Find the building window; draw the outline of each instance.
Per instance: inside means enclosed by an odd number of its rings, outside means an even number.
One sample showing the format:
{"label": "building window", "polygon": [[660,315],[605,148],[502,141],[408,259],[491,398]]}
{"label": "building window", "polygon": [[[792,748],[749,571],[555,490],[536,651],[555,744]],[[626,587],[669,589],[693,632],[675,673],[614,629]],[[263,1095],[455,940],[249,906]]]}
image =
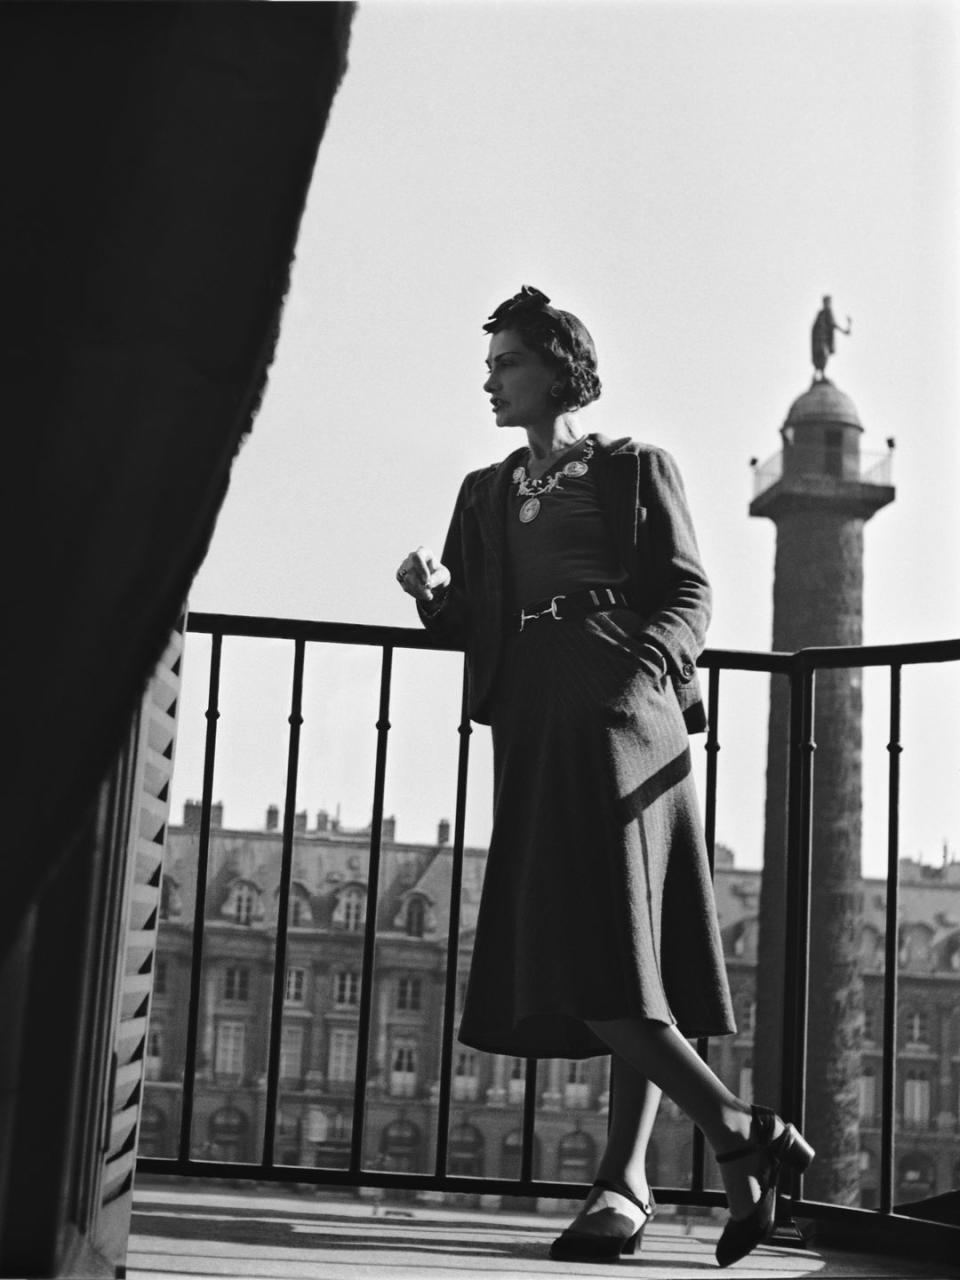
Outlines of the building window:
{"label": "building window", "polygon": [[394,1045],[391,1069],[390,1091],[393,1096],[412,1097],[416,1095],[417,1073],[417,1046],[414,1040],[397,1040]]}
{"label": "building window", "polygon": [[756,1003],[748,996],[742,996],[737,999],[736,1006],[737,1036],[745,1038],[749,1038],[753,1036],[755,1028]]}
{"label": "building window", "polygon": [[302,891],[296,889],[290,894],[288,922],[290,927],[303,927],[312,924],[313,918],[306,896]]}
{"label": "building window", "polygon": [[234,897],[234,917],[237,923],[243,925],[250,925],[253,919],[256,902],[256,895],[253,889],[248,884],[242,884],[237,887]]}
{"label": "building window", "polygon": [[587,1107],[589,1103],[588,1065],[586,1060],[568,1060],[564,1092],[564,1102],[566,1106],[581,1108]]}
{"label": "building window", "polygon": [[167,984],[168,972],[166,959],[158,956],[155,961],[153,991],[154,996],[165,996],[167,993]]}
{"label": "building window", "polygon": [[595,1144],[590,1135],[581,1131],[569,1133],[561,1137],[558,1148],[559,1181],[568,1181],[588,1183],[593,1181],[597,1161]]}
{"label": "building window", "polygon": [[876,1006],[872,1004],[867,1004],[864,1009],[864,1023],[863,1036],[864,1040],[874,1044],[877,1040],[878,1020],[878,1012]]}
{"label": "building window", "polygon": [[425,928],[425,909],[423,899],[419,897],[413,897],[408,901],[406,915],[406,932],[409,937],[423,937]]}
{"label": "building window", "polygon": [[352,1083],[355,1075],[357,1048],[357,1033],[350,1029],[336,1028],[330,1033],[328,1068],[328,1078],[331,1083]]}
{"label": "building window", "polygon": [[526,1072],[526,1062],[524,1058],[516,1057],[511,1060],[508,1084],[508,1101],[515,1104],[522,1103],[525,1094]]}
{"label": "building window", "polygon": [[925,1072],[917,1070],[907,1070],[904,1082],[903,1112],[904,1124],[924,1128],[929,1124],[930,1112],[930,1082]]}
{"label": "building window", "polygon": [[929,1043],[929,1023],[928,1016],[925,1011],[913,1010],[904,1017],[907,1045],[925,1045]]}
{"label": "building window", "polygon": [[871,1121],[875,1118],[876,1110],[876,1075],[873,1067],[865,1066],[859,1078],[859,1115],[862,1120]]}
{"label": "building window", "polygon": [[285,1080],[299,1080],[302,1076],[302,1068],[304,1037],[304,1028],[300,1025],[284,1025],[282,1029],[280,1056],[280,1079]]}
{"label": "building window", "polygon": [[460,1124],[450,1130],[448,1144],[447,1173],[451,1175],[481,1177],[483,1173],[485,1143],[482,1134],[473,1124]]}
{"label": "building window", "polygon": [[303,968],[289,967],[286,973],[285,1000],[286,1004],[302,1005],[304,1001],[306,972]]}
{"label": "building window", "polygon": [[220,1021],[217,1027],[215,1070],[217,1076],[221,1078],[240,1079],[244,1072],[245,1044],[245,1023],[233,1021]]}
{"label": "building window", "polygon": [[752,1103],[753,1097],[753,1071],[752,1066],[746,1065],[740,1067],[738,1090],[740,1098],[747,1103]]}
{"label": "building window", "polygon": [[160,1080],[162,1076],[163,1031],[160,1026],[151,1025],[148,1033],[145,1060],[145,1079],[150,1080]]}
{"label": "building window", "polygon": [[458,1050],[455,1058],[453,1082],[453,1096],[456,1101],[473,1101],[478,1097],[479,1089],[479,1083],[478,1062],[476,1053],[468,1050]]}
{"label": "building window", "polygon": [[418,977],[399,977],[397,995],[397,1010],[420,1011],[422,1004],[422,979]]}
{"label": "building window", "polygon": [[366,894],[362,889],[356,887],[346,889],[339,895],[333,918],[334,923],[340,925],[347,931],[354,932],[361,931],[365,922],[366,908]]}
{"label": "building window", "polygon": [[224,997],[225,1001],[246,1002],[249,998],[249,981],[250,971],[245,967],[230,966],[225,970],[224,981]]}
{"label": "building window", "polygon": [[335,1007],[340,1008],[354,1007],[359,1004],[360,988],[360,974],[355,971],[341,971],[334,974],[334,999]]}

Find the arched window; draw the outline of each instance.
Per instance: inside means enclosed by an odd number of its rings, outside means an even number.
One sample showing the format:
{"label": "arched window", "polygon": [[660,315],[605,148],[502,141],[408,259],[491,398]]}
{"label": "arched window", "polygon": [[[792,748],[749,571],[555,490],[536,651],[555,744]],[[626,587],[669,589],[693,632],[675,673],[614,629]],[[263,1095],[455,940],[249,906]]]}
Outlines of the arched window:
{"label": "arched window", "polygon": [[381,1134],[380,1151],[384,1167],[389,1171],[404,1172],[415,1172],[420,1169],[423,1144],[422,1133],[416,1124],[406,1119],[396,1119],[387,1124]]}
{"label": "arched window", "polygon": [[478,1177],[483,1176],[484,1152],[485,1145],[482,1133],[472,1124],[460,1124],[450,1130],[448,1141],[447,1164],[447,1173],[453,1175]]}
{"label": "arched window", "polygon": [[201,1154],[201,1158],[233,1162],[241,1162],[247,1159],[247,1146],[249,1126],[248,1116],[237,1107],[228,1105],[211,1114],[208,1124],[208,1141]]}
{"label": "arched window", "polygon": [[[500,1177],[519,1180],[522,1170],[522,1161],[523,1139],[522,1130],[518,1128],[506,1134],[502,1143]],[[540,1177],[540,1161],[541,1145],[539,1139],[534,1135],[532,1150],[532,1175],[535,1180]]]}
{"label": "arched window", "polygon": [[898,1165],[898,1192],[896,1199],[902,1202],[910,1202],[927,1198],[936,1192],[936,1183],[933,1165],[929,1158],[918,1152],[914,1151],[902,1157]]}
{"label": "arched window", "polygon": [[596,1165],[596,1146],[590,1135],[581,1131],[577,1131],[561,1136],[558,1148],[559,1181],[590,1183],[594,1180]]}
{"label": "arched window", "polygon": [[139,1125],[139,1153],[152,1156],[161,1156],[174,1155],[173,1151],[167,1151],[167,1117],[159,1107],[146,1102],[141,1109]]}

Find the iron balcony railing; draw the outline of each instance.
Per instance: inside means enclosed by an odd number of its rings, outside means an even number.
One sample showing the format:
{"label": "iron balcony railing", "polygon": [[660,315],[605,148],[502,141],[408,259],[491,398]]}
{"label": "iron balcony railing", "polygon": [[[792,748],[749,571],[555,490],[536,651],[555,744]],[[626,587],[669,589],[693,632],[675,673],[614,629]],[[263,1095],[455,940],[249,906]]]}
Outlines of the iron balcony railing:
{"label": "iron balcony railing", "polygon": [[[447,1173],[461,885],[470,736],[464,672],[459,721],[459,748],[434,1167],[433,1173],[402,1173],[364,1167],[362,1155],[373,1002],[373,980],[393,662],[397,650],[430,650],[438,647],[425,632],[411,629],[197,613],[188,616],[188,633],[209,635],[211,643],[190,988],[178,1147],[175,1158],[139,1157],[138,1170],[147,1173],[360,1187],[562,1198],[585,1194],[587,1185],[534,1178],[537,1062],[526,1062],[519,1178],[474,1177]],[[275,1159],[289,903],[291,890],[306,646],[320,644],[373,646],[381,654],[373,801],[350,1154],[346,1169],[280,1165]],[[214,772],[217,750],[222,647],[225,637],[255,637],[292,642],[292,677],[278,903],[261,1160],[245,1163],[198,1158],[191,1150],[200,1024],[202,971]],[[715,840],[722,676],[737,671],[786,676],[790,690],[786,936],[786,982],[783,994],[782,1111],[802,1126],[805,1106],[814,736],[814,698],[817,672],[837,668],[886,668],[889,678],[888,829],[882,1073],[880,1197],[877,1209],[852,1209],[803,1200],[800,1179],[785,1200],[793,1213],[808,1217],[895,1216],[907,1234],[930,1226],[894,1214],[894,1144],[897,1035],[899,806],[901,735],[901,677],[904,666],[960,662],[960,639],[904,645],[805,649],[792,654],[707,649],[698,664],[707,674],[708,730],[706,736],[705,833],[712,864]],[[704,1143],[696,1130],[690,1187],[657,1188],[658,1200],[679,1205],[723,1206],[723,1194],[704,1187]]]}
{"label": "iron balcony railing", "polygon": [[[844,454],[839,451],[828,450],[825,446],[796,445],[791,447],[790,469],[793,473],[826,476],[845,481],[878,486],[890,486],[892,481],[893,452]],[[785,477],[785,450],[780,450],[753,468],[753,497],[756,498]]]}

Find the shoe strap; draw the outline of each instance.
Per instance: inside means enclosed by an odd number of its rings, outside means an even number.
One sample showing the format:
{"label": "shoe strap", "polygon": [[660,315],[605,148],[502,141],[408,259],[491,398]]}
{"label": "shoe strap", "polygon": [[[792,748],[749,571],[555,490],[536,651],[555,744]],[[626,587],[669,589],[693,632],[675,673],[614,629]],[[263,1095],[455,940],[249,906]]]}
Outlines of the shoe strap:
{"label": "shoe strap", "polygon": [[760,1150],[759,1145],[755,1142],[749,1142],[744,1146],[728,1152],[716,1154],[715,1159],[718,1164],[732,1161],[752,1154]]}
{"label": "shoe strap", "polygon": [[597,1188],[612,1191],[622,1196],[630,1201],[637,1207],[649,1218],[653,1211],[653,1202],[652,1195],[649,1203],[644,1203],[627,1188],[613,1183],[605,1179],[596,1179],[594,1184]]}
{"label": "shoe strap", "polygon": [[[728,1152],[715,1154],[716,1163],[726,1163],[763,1150],[769,1151],[774,1143],[773,1138],[764,1138],[763,1131],[768,1128],[772,1132],[776,1114],[767,1108],[752,1106],[752,1112],[750,1136],[746,1144]],[[779,1144],[787,1130],[775,1141]]]}

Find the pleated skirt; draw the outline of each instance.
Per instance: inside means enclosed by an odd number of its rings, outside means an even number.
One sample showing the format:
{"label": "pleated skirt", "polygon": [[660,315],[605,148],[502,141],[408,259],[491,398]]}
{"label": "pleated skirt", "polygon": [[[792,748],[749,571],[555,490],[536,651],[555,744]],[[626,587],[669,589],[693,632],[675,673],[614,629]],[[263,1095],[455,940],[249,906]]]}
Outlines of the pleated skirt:
{"label": "pleated skirt", "polygon": [[511,1056],[582,1058],[609,1052],[586,1022],[633,1016],[676,1025],[685,1036],[727,1034],[735,1029],[686,729],[670,679],[658,676],[631,634],[639,619],[619,609],[565,622],[539,621],[506,641],[491,716],[494,757],[494,818],[459,1038],[467,1046]]}

